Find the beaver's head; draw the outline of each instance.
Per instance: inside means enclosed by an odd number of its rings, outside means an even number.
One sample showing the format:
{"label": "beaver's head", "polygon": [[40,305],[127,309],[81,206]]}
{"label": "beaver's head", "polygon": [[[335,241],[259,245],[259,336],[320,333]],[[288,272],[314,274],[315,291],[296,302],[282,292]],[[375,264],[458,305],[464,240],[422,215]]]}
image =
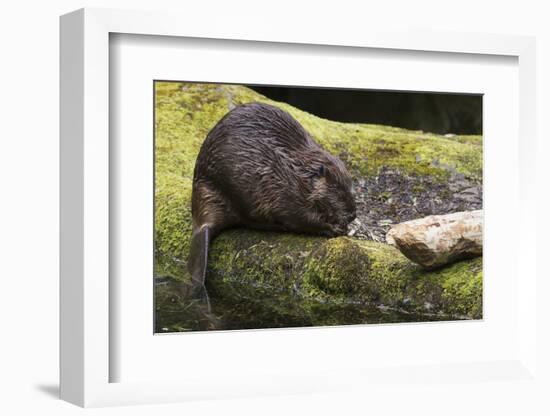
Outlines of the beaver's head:
{"label": "beaver's head", "polygon": [[315,213],[321,221],[326,224],[328,231],[323,233],[330,236],[345,235],[349,224],[356,218],[356,207],[354,197],[352,191],[352,179],[344,165],[339,159],[326,153],[323,158],[315,163],[311,166],[311,193],[309,199],[313,206]]}

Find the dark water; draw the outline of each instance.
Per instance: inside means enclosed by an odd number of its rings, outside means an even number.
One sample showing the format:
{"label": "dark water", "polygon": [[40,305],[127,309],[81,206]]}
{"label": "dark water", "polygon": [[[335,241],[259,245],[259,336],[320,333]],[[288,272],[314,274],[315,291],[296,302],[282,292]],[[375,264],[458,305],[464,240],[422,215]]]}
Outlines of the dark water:
{"label": "dark water", "polygon": [[210,311],[205,301],[188,299],[182,294],[179,284],[169,280],[155,279],[155,333],[162,333],[213,330],[224,330],[301,327],[411,322],[420,322],[448,320],[448,317],[437,315],[419,315],[378,305],[359,303],[330,303],[303,299],[291,294],[277,294],[273,296],[255,299],[234,297],[224,299],[211,293],[210,300]]}

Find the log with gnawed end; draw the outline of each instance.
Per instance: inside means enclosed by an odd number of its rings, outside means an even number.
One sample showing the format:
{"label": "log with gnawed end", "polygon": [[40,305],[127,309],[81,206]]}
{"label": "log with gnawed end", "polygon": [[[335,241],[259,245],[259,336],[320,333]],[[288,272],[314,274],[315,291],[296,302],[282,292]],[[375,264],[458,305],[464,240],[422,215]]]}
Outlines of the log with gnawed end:
{"label": "log with gnawed end", "polygon": [[444,215],[434,215],[398,224],[391,228],[386,236],[387,242],[395,246],[409,259],[427,269],[433,269],[458,260],[482,255],[483,210],[467,211]]}

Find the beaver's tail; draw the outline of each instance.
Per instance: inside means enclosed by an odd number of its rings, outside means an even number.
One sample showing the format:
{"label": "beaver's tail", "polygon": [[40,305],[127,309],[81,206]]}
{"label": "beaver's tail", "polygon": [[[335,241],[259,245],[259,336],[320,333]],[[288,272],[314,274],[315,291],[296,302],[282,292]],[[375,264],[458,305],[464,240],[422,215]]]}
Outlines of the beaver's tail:
{"label": "beaver's tail", "polygon": [[208,225],[203,225],[198,231],[194,233],[192,237],[188,265],[188,269],[191,276],[191,297],[194,298],[205,299],[210,309],[210,304],[207,290],[205,285],[207,268],[208,255],[209,247],[212,236],[212,228]]}

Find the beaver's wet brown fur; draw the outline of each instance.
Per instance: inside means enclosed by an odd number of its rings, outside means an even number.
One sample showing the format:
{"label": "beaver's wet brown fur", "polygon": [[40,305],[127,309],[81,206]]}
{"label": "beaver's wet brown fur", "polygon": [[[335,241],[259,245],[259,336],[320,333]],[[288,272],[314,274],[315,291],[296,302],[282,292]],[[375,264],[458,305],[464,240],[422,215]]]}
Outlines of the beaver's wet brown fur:
{"label": "beaver's wet brown fur", "polygon": [[236,107],[222,118],[209,133],[201,148],[195,165],[192,194],[193,235],[188,267],[192,277],[194,295],[202,292],[207,296],[204,286],[210,241],[223,229],[235,226],[244,226],[261,229],[334,236],[346,234],[348,223],[355,219],[355,202],[351,191],[352,180],[343,163],[336,157],[323,150],[296,120],[286,112],[274,106],[258,103],[251,103]]}

